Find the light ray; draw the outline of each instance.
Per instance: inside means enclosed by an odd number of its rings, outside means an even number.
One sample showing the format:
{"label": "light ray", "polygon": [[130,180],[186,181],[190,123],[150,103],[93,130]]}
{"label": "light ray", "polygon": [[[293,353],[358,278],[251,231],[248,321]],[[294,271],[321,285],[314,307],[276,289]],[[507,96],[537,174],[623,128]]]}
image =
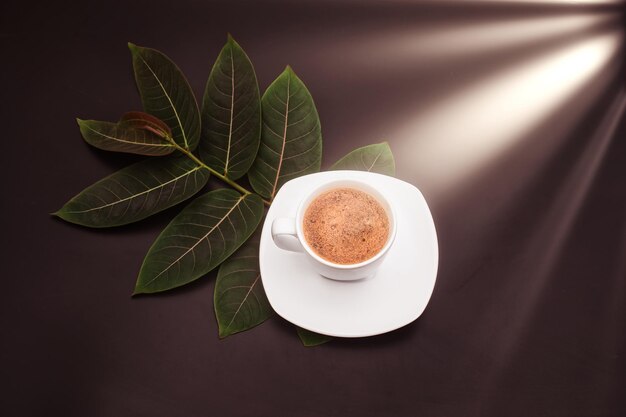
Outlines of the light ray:
{"label": "light ray", "polygon": [[515,67],[477,84],[471,85],[456,94],[447,97],[439,103],[418,114],[405,126],[400,127],[391,137],[404,139],[396,147],[399,166],[412,166],[410,177],[423,179],[422,185],[428,188],[429,194],[437,198],[450,194],[471,180],[472,175],[495,160],[514,145],[517,139],[523,137],[547,116],[569,101],[600,71],[607,67],[621,47],[620,33],[613,32],[594,37]]}
{"label": "light ray", "polygon": [[[493,53],[504,52],[517,49],[526,45],[543,41],[559,35],[583,31],[603,23],[615,21],[615,15],[611,13],[551,16],[532,18],[515,18],[477,24],[471,21],[462,24],[448,25],[437,25],[433,27],[408,28],[383,32],[374,37],[370,37],[356,43],[352,38],[343,44],[339,41],[331,42],[333,53],[362,66],[366,71],[368,68],[377,69],[399,65],[409,65],[417,69],[452,60],[458,62],[464,59],[476,59],[476,54],[483,56]],[[449,71],[454,71],[458,68],[450,67]],[[328,57],[329,50],[323,50]],[[371,59],[374,54],[376,59]]]}

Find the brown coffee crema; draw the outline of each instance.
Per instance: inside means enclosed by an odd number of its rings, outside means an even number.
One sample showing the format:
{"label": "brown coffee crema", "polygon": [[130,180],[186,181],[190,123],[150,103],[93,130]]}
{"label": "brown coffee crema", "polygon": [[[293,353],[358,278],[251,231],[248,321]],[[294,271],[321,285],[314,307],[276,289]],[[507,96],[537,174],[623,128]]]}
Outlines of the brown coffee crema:
{"label": "brown coffee crema", "polygon": [[388,239],[390,226],[388,217],[383,207],[374,197],[362,191],[351,188],[335,188],[319,195],[311,202],[305,212],[303,220],[303,230],[306,241],[316,254],[328,261],[338,264],[354,264],[362,262],[376,255],[384,246]]}

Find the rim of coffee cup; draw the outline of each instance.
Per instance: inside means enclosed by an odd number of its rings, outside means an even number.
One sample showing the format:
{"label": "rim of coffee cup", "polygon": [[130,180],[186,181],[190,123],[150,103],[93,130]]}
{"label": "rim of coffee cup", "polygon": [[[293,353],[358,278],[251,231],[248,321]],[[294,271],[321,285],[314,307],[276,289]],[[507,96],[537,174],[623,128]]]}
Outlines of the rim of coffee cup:
{"label": "rim of coffee cup", "polygon": [[[384,256],[394,242],[397,228],[395,211],[384,194],[366,182],[354,179],[347,178],[345,179],[334,179],[319,185],[300,203],[296,215],[296,230],[299,241],[306,252],[317,261],[330,267],[343,270],[351,270],[366,266],[374,262]],[[390,222],[390,226],[389,235],[385,244],[375,255],[359,263],[351,264],[341,264],[330,261],[319,256],[309,245],[304,235],[303,226],[303,220],[306,209],[315,198],[325,191],[330,189],[343,187],[350,188],[352,185],[356,185],[351,188],[356,188],[373,196],[381,205],[384,209]]]}

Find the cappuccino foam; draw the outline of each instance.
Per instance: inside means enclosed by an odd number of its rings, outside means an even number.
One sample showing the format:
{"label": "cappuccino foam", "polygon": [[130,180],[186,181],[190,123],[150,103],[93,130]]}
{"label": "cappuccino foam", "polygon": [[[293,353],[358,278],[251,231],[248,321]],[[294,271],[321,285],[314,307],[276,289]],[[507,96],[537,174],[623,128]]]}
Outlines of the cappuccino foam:
{"label": "cappuccino foam", "polygon": [[351,188],[337,188],[325,192],[316,197],[309,205],[305,213],[303,221],[303,229],[305,238],[308,244],[317,255],[331,262],[339,264],[353,264],[363,262],[377,254],[386,244],[389,234],[390,225],[386,212],[379,202],[371,195],[359,190]]}

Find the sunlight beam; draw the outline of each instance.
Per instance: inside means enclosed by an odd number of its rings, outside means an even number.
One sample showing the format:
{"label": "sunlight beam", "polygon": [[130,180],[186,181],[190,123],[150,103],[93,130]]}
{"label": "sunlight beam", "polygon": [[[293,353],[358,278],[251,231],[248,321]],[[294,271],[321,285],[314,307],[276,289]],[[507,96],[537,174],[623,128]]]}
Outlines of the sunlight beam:
{"label": "sunlight beam", "polygon": [[597,73],[609,64],[621,46],[621,34],[613,32],[597,36],[507,70],[479,83],[471,85],[414,116],[409,124],[400,127],[391,137],[402,138],[394,150],[398,157],[398,165],[411,166],[411,177],[423,178],[426,186],[436,194],[447,194],[462,186],[479,170],[495,160],[548,115],[575,97],[578,92]]}

